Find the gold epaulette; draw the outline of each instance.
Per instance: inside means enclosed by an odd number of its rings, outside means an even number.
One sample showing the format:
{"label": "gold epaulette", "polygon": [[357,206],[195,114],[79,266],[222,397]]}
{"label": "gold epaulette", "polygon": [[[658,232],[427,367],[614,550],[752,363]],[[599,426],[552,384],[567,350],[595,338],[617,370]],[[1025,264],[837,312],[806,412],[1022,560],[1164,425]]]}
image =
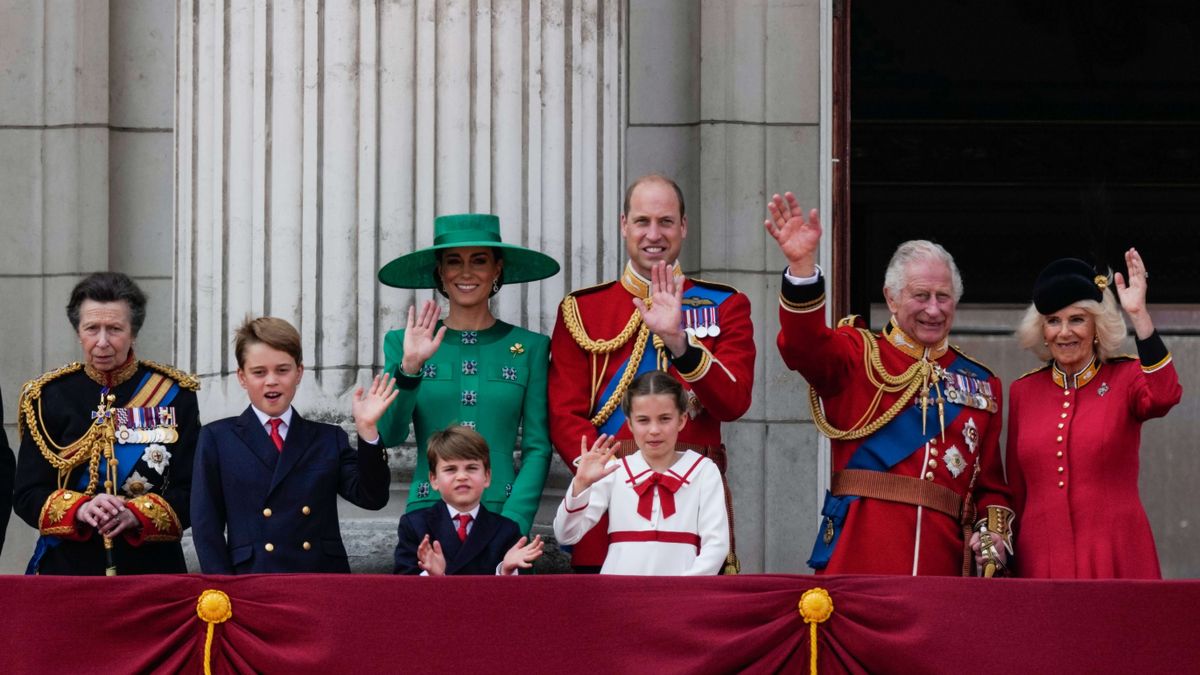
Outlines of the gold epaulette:
{"label": "gold epaulette", "polygon": [[173,366],[143,359],[140,359],[140,364],[158,372],[176,381],[181,388],[191,391],[197,391],[201,388],[201,384],[197,376],[186,372]]}
{"label": "gold epaulette", "polygon": [[1108,357],[1107,362],[1121,361],[1132,360],[1134,361],[1139,360],[1139,356],[1132,354],[1119,354]]}
{"label": "gold epaulette", "polygon": [[837,328],[848,327],[866,328],[866,321],[859,315],[855,314],[850,314],[838,320],[836,326]]}
{"label": "gold epaulette", "polygon": [[48,383],[58,378],[78,371],[83,368],[83,364],[79,362],[72,362],[54,370],[44,373],[36,378],[27,381],[23,386],[18,400],[17,409],[18,439],[22,438],[26,429],[25,415],[21,414],[28,402],[32,407],[32,403],[40,398],[42,388]]}
{"label": "gold epaulette", "polygon": [[959,346],[950,343],[949,347],[958,354],[958,355],[974,364],[985,371],[991,376],[995,377],[995,372],[984,364],[965,353]]}
{"label": "gold epaulette", "polygon": [[694,283],[693,284],[731,293],[736,294],[741,292],[738,289],[730,285],[689,276],[687,279]]}
{"label": "gold epaulette", "polygon": [[568,296],[578,296],[585,295],[599,291],[618,283],[618,280],[610,280],[589,286],[583,287],[570,292]]}

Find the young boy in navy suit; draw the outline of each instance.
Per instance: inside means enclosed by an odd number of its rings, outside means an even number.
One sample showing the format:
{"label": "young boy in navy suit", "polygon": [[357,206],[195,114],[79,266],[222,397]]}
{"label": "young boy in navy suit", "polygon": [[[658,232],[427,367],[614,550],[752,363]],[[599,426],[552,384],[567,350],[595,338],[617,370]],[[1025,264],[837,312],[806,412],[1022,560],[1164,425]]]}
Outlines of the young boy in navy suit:
{"label": "young boy in navy suit", "polygon": [[276,572],[351,572],[340,534],[337,509],[338,495],[365,509],[378,510],[387,505],[391,472],[375,424],[397,395],[394,382],[387,374],[375,377],[369,391],[357,388],[351,405],[359,439],[357,451],[350,447],[347,433],[337,426],[303,419],[291,406],[304,372],[300,335],[289,322],[271,316],[248,320],[234,333],[238,380],[249,396],[250,404],[240,416],[220,420],[202,427],[196,449],[191,498],[193,539],[203,573],[228,574]]}
{"label": "young boy in navy suit", "polygon": [[431,576],[472,574],[485,575],[514,575],[521,569],[527,569],[543,553],[543,543],[539,534],[529,543],[521,534],[517,523],[484,507],[481,502],[483,491],[490,483],[490,453],[485,439],[474,430],[460,426],[453,426],[430,435],[427,446],[430,483],[440,494],[443,503],[405,513],[399,523],[394,572],[398,574],[419,574]]}

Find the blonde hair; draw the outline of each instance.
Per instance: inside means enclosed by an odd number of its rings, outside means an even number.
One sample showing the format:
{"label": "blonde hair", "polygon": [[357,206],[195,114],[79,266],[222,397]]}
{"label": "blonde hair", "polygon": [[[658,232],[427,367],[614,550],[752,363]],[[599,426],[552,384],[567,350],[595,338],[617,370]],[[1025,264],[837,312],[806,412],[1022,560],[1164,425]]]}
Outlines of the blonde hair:
{"label": "blonde hair", "polygon": [[[1084,310],[1094,318],[1097,342],[1096,347],[1097,354],[1101,361],[1107,361],[1117,354],[1127,333],[1126,324],[1112,293],[1104,292],[1101,302],[1090,300],[1081,300],[1068,306]],[[1020,346],[1031,351],[1042,361],[1049,361],[1052,356],[1045,341],[1044,330],[1046,315],[1041,314],[1031,303],[1014,334]]]}

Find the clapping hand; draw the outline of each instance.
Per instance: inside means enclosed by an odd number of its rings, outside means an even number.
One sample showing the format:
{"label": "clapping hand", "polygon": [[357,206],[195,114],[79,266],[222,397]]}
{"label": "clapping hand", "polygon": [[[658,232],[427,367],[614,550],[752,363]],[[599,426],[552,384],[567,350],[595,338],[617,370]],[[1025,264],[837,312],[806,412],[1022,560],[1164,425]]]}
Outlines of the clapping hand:
{"label": "clapping hand", "polygon": [[404,354],[401,367],[405,374],[414,375],[419,374],[425,363],[438,350],[447,329],[445,325],[434,331],[441,311],[438,305],[434,300],[425,300],[418,317],[414,306],[409,307],[403,346]]}
{"label": "clapping hand", "polygon": [[431,542],[430,537],[427,533],[419,545],[417,552],[418,566],[430,576],[441,576],[445,575],[446,562],[440,543],[436,541]]}
{"label": "clapping hand", "polygon": [[532,566],[532,562],[542,556],[544,544],[539,534],[530,541],[523,537],[507,551],[502,561],[500,573],[504,575],[509,575],[520,569],[527,569]]}
{"label": "clapping hand", "polygon": [[817,209],[811,209],[807,220],[793,192],[786,192],[784,198],[776,193],[768,204],[769,218],[764,221],[764,228],[776,241],[789,263],[790,274],[797,277],[811,277],[815,272],[815,261],[822,231]]}
{"label": "clapping hand", "polygon": [[617,440],[608,434],[601,434],[589,449],[586,442],[586,436],[581,436],[581,453],[575,477],[572,482],[572,496],[577,496],[592,485],[615,471],[619,468],[619,464],[608,465],[615,455]]}
{"label": "clapping hand", "polygon": [[681,356],[687,348],[686,334],[683,329],[682,299],[683,285],[682,280],[677,284],[674,275],[674,268],[661,260],[651,268],[650,301],[649,307],[641,298],[634,298],[633,303],[641,314],[644,322],[650,331],[661,338],[673,355]]}
{"label": "clapping hand", "polygon": [[355,390],[352,406],[352,414],[356,424],[358,434],[360,438],[374,439],[378,437],[377,424],[383,413],[397,397],[399,392],[396,388],[395,379],[385,372],[374,377],[369,392],[360,387]]}

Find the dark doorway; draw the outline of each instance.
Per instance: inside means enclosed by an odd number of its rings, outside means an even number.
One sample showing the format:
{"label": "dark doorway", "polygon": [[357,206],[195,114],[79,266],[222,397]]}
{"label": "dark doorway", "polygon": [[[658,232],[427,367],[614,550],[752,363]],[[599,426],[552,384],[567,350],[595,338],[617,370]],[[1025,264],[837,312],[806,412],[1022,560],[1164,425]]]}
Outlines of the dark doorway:
{"label": "dark doorway", "polygon": [[977,2],[965,0],[934,0],[918,3],[848,1],[850,42],[850,228],[839,240],[850,249],[848,310],[868,316],[870,303],[881,301],[882,272],[894,247],[904,239],[925,238],[941,242],[957,258],[967,287],[963,302],[1027,304],[1035,275],[1050,259],[1073,254],[1123,270],[1123,250],[1136,245],[1152,273],[1151,302],[1200,303],[1200,281],[1195,272],[1200,254],[1200,4],[1194,0]]}

